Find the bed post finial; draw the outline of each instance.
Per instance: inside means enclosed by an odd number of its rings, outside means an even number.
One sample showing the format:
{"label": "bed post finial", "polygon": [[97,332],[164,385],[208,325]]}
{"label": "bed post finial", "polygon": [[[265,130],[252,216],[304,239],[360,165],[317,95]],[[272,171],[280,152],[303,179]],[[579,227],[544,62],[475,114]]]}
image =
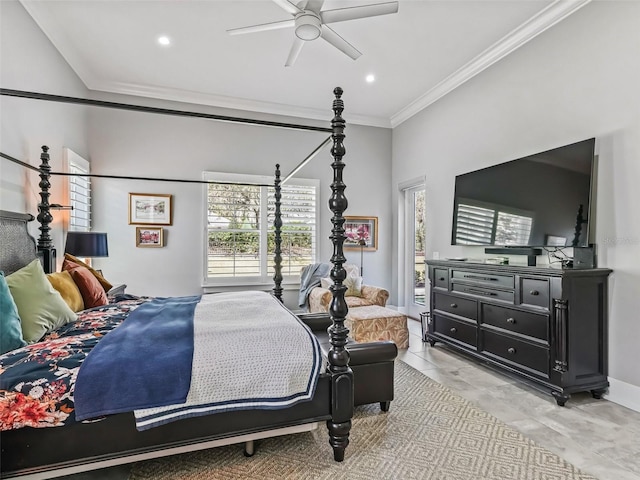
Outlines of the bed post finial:
{"label": "bed post finial", "polygon": [[332,323],[328,330],[331,346],[328,355],[328,369],[332,376],[332,419],[327,421],[331,445],[334,451],[334,460],[339,461],[344,460],[344,452],[349,443],[349,435],[353,413],[353,373],[349,366],[349,353],[346,349],[348,330],[344,324],[348,310],[345,295],[347,288],[343,283],[346,277],[346,272],[343,266],[346,260],[343,250],[345,235],[343,213],[349,205],[344,194],[343,170],[345,166],[342,159],[346,151],[343,145],[345,122],[341,115],[344,109],[344,104],[341,98],[343,90],[337,86],[334,90],[335,97],[333,104],[334,117],[331,122],[333,145],[331,151],[334,160],[332,164],[333,171],[332,194],[329,201],[329,208],[333,213],[332,222],[333,226],[331,236],[333,248],[331,277],[334,283],[330,288],[333,296],[329,310]]}
{"label": "bed post finial", "polygon": [[50,196],[49,189],[51,185],[49,180],[51,175],[51,167],[49,164],[50,157],[48,153],[49,147],[45,145],[41,147],[42,151],[40,157],[41,163],[39,169],[40,182],[39,182],[41,202],[38,205],[38,212],[37,219],[40,224],[39,229],[41,233],[38,239],[38,250],[42,256],[43,266],[46,273],[53,273],[56,269],[56,251],[53,245],[51,237],[49,233],[51,229],[49,225],[53,220],[50,210],[49,198]]}
{"label": "bed post finial", "polygon": [[282,303],[282,279],[282,265],[281,246],[282,240],[281,235],[282,229],[281,204],[281,176],[280,165],[276,164],[274,185],[275,195],[274,193],[275,201],[274,226],[275,239],[274,274],[274,284],[273,295]]}

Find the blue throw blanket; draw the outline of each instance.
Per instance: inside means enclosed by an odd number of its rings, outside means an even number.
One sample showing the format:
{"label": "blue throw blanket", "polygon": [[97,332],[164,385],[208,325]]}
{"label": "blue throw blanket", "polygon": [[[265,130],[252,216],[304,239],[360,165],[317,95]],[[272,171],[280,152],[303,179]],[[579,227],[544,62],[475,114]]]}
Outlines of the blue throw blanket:
{"label": "blue throw blanket", "polygon": [[194,312],[201,296],[156,298],[142,305],[130,313],[127,319],[117,328],[104,337],[93,349],[82,364],[75,385],[74,398],[76,419],[81,420],[138,409],[176,404],[185,402],[190,388],[194,345],[193,324]]}
{"label": "blue throw blanket", "polygon": [[307,299],[312,289],[321,284],[321,278],[324,278],[328,276],[331,268],[331,265],[327,263],[316,263],[305,266],[301,274],[301,279],[299,295],[299,307],[304,307],[307,303]]}

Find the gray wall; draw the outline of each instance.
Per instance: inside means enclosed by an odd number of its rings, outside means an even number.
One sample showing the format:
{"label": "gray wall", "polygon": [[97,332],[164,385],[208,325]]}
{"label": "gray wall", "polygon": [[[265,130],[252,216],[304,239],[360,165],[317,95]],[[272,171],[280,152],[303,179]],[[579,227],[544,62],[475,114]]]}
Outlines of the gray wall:
{"label": "gray wall", "polygon": [[[0,9],[0,84],[3,88],[42,92],[73,96],[86,96],[87,89],[17,1],[1,1]],[[35,166],[39,165],[40,147],[47,144],[50,148],[52,170],[60,171],[62,167],[62,147],[66,146],[82,155],[87,153],[86,111],[82,107],[50,103],[44,108],[44,102],[0,96],[0,151]],[[37,205],[40,200],[37,174],[3,159],[0,163],[0,209],[37,214]],[[52,236],[60,252],[63,248],[62,223],[64,212],[55,212]],[[51,203],[63,203],[63,178],[52,178]]]}
{"label": "gray wall", "polygon": [[[577,12],[431,106],[393,130],[393,185],[422,174],[426,176],[427,257],[437,251],[442,256],[484,257],[483,247],[451,247],[450,240],[455,175],[595,136],[599,163],[597,186],[596,235],[599,265],[615,270],[609,281],[609,367],[611,382],[610,398],[640,411],[640,354],[637,346],[640,330],[637,314],[640,309],[640,227],[636,207],[640,202],[640,190],[637,186],[640,179],[640,43],[640,2],[592,2]],[[399,268],[399,261],[394,257],[394,271]],[[525,261],[522,257],[514,257],[513,261]]]}
{"label": "gray wall", "polygon": [[[273,176],[275,163],[280,163],[283,174],[287,174],[319,145],[329,134],[234,124],[198,119],[165,116],[95,108],[90,112],[89,135],[93,173],[193,179],[201,179],[203,170]],[[109,231],[110,257],[98,262],[111,278],[127,283],[129,292],[148,295],[181,295],[201,292],[203,277],[204,199],[202,185],[96,179],[94,199],[95,230]],[[381,227],[378,252],[365,252],[366,283],[383,285],[390,289],[391,223],[390,177],[391,131],[386,129],[349,125],[346,130],[345,181],[347,185],[346,195],[350,202],[346,215],[378,215]],[[165,227],[166,247],[161,249],[144,249],[135,247],[135,226],[127,223],[128,192],[167,193],[174,195],[174,221],[172,226]],[[330,148],[326,148],[296,175],[320,180],[320,259],[327,262],[333,254],[329,238],[331,228],[328,204],[332,179]],[[359,264],[359,252],[347,252],[348,261]],[[294,291],[286,299],[289,306],[295,307]],[[326,104],[331,105],[332,97],[328,91]],[[192,109],[187,105],[171,105],[180,108]],[[272,288],[270,283],[255,288]],[[289,287],[298,291],[297,283]]]}

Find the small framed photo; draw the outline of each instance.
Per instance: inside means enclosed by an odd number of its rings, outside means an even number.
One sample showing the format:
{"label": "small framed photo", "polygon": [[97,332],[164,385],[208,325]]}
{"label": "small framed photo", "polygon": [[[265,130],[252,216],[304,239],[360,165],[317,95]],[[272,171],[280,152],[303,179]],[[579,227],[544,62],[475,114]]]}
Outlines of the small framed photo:
{"label": "small framed photo", "polygon": [[129,193],[129,224],[152,225],[172,225],[172,195],[168,194]]}
{"label": "small framed photo", "polygon": [[344,243],[344,248],[369,251],[375,251],[378,247],[378,217],[352,216],[345,216],[345,224],[344,224],[346,239]]}
{"label": "small framed photo", "polygon": [[164,247],[163,227],[136,227],[136,247]]}

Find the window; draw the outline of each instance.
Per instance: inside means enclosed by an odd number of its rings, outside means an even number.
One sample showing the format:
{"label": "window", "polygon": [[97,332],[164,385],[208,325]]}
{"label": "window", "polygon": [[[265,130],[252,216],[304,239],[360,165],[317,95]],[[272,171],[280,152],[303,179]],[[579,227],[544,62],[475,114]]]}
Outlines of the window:
{"label": "window", "polygon": [[456,243],[462,245],[489,245],[493,244],[500,245],[527,245],[531,232],[534,218],[526,212],[519,212],[496,205],[492,205],[466,200],[458,204],[456,216]]}
{"label": "window", "polygon": [[69,204],[74,208],[70,211],[68,231],[89,231],[91,228],[91,184],[89,176],[83,176],[78,174],[90,174],[90,166],[89,162],[81,157],[70,149],[66,148],[64,150],[66,155],[68,172],[74,175],[68,176],[68,190]]}
{"label": "window", "polygon": [[[274,273],[275,236],[274,232],[275,194],[272,177],[205,172],[205,180],[215,182],[233,182],[237,184],[208,184],[206,190],[206,256],[205,280],[210,283],[270,283]],[[282,215],[282,273],[284,278],[299,276],[302,267],[316,261],[317,238],[317,193],[319,184],[317,180],[293,179],[282,187],[281,211]]]}

